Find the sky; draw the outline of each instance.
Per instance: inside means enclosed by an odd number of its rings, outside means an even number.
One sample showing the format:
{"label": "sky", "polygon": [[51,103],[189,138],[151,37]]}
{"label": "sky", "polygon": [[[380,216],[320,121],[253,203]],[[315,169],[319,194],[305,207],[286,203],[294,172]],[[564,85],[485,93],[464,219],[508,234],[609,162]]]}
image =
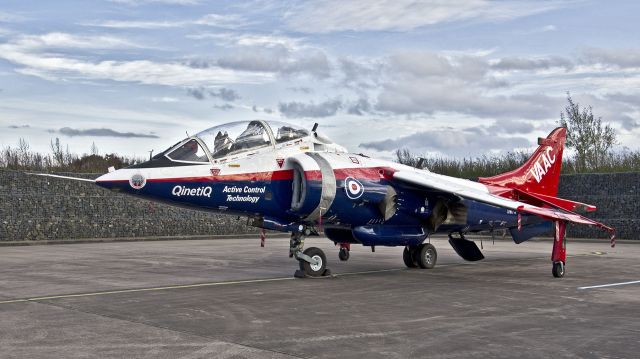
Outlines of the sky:
{"label": "sky", "polygon": [[88,153],[94,142],[99,152],[145,157],[150,150],[161,151],[186,136],[226,122],[258,119],[287,121],[310,129],[317,121],[320,131],[354,152],[390,159],[397,148],[406,148],[416,154],[459,158],[529,149],[557,125],[568,94],[581,106],[593,106],[593,113],[616,130],[620,149],[640,150],[640,1],[497,1],[477,0],[451,1],[367,0],[261,1],[145,0],[40,1],[0,0],[0,147],[16,146],[21,137],[36,151],[47,152],[55,137],[73,153]]}

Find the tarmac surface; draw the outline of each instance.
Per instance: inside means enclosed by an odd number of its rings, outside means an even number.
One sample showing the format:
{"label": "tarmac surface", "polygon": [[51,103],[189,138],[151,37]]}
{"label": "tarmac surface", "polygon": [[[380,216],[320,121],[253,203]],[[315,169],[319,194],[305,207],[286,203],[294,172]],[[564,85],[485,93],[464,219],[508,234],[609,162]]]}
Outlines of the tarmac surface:
{"label": "tarmac surface", "polygon": [[259,248],[259,239],[193,240],[0,247],[0,358],[75,358],[98,357],[139,358],[462,358],[474,357],[521,358],[638,358],[640,351],[640,243],[620,243],[612,250],[607,241],[569,242],[566,278],[556,279],[551,276],[551,241],[531,241],[519,245],[505,241],[484,241],[485,261],[468,264],[458,257],[444,239],[431,240],[438,250],[438,265],[432,270],[405,269],[401,257],[402,248],[376,248],[376,254],[364,247],[354,245],[349,262],[339,262],[336,248],[326,239],[310,238],[305,247],[318,246],[326,252],[334,277],[318,279],[293,279],[297,263],[287,256],[288,238],[268,238],[266,248]]}

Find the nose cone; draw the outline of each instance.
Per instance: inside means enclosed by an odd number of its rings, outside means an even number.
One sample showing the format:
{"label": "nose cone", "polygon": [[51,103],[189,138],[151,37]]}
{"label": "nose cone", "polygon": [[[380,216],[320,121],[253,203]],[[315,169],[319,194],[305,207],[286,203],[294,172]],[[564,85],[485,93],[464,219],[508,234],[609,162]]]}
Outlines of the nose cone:
{"label": "nose cone", "polygon": [[118,191],[122,190],[126,190],[131,188],[138,189],[143,187],[146,182],[145,178],[141,174],[136,175],[132,175],[131,170],[125,169],[120,169],[103,175],[97,178],[95,183],[100,186],[109,189]]}

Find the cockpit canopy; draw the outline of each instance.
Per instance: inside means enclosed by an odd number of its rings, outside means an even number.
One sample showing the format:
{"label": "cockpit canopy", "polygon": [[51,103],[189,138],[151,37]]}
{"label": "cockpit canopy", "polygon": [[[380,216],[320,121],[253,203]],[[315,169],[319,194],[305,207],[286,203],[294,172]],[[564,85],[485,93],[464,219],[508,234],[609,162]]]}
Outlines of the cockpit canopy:
{"label": "cockpit canopy", "polygon": [[196,163],[209,162],[207,150],[213,159],[218,159],[268,147],[274,147],[280,144],[300,139],[310,135],[309,131],[293,125],[277,121],[263,121],[255,120],[233,122],[213,127],[199,133],[177,147],[171,149],[166,155],[170,160],[181,162],[192,162]]}

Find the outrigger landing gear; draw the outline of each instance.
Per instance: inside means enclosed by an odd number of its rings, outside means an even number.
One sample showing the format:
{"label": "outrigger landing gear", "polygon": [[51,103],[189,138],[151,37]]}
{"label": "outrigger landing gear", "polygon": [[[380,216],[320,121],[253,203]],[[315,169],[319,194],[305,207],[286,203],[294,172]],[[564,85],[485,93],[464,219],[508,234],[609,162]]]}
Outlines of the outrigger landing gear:
{"label": "outrigger landing gear", "polygon": [[565,275],[566,253],[566,222],[562,221],[555,221],[555,235],[552,254],[552,263],[553,261],[552,272],[553,276],[557,278],[561,278]]}
{"label": "outrigger landing gear", "polygon": [[342,261],[346,261],[349,259],[350,255],[350,243],[340,243],[340,248],[338,254],[339,259]]}
{"label": "outrigger landing gear", "polygon": [[324,253],[321,249],[314,247],[307,248],[303,253],[302,249],[304,244],[304,232],[293,232],[291,236],[290,245],[289,256],[293,257],[299,261],[300,269],[294,273],[294,277],[298,278],[311,277],[328,276],[332,274],[326,266],[327,261]]}
{"label": "outrigger landing gear", "polygon": [[437,252],[435,248],[432,244],[428,243],[423,243],[417,246],[405,246],[403,253],[403,260],[405,264],[408,268],[414,268],[419,267],[425,269],[430,269],[435,267],[437,259]]}

